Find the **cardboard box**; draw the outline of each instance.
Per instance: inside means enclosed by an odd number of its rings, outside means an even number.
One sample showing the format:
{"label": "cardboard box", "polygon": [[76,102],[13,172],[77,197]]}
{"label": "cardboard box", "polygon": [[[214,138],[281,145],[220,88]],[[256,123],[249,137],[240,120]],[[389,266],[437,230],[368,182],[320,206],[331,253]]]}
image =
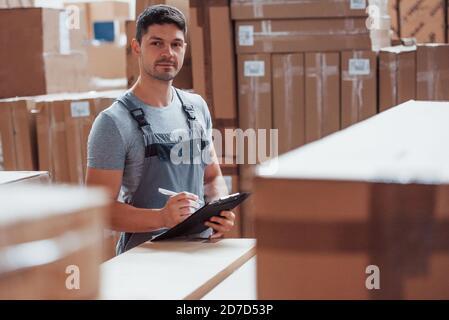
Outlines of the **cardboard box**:
{"label": "cardboard box", "polygon": [[363,0],[362,1],[346,0],[341,1],[325,0],[306,1],[262,0],[231,0],[231,17],[235,20],[264,19],[281,19],[304,18],[344,17],[366,17],[367,2]]}
{"label": "cardboard box", "polygon": [[341,127],[342,129],[373,116],[377,113],[377,56],[375,52],[369,51],[343,51],[341,54]]}
{"label": "cardboard box", "polygon": [[340,57],[339,53],[305,53],[305,66],[306,70],[305,89],[306,93],[305,106],[306,113],[305,138],[307,143],[317,140],[339,130],[340,128]]}
{"label": "cardboard box", "polygon": [[295,53],[291,54],[272,54],[272,61],[273,111],[273,128],[279,130],[278,139],[279,137],[278,148],[279,154],[285,153],[302,145],[305,144],[305,70],[304,66],[305,62],[304,54],[300,53]]}
{"label": "cardboard box", "polygon": [[115,43],[99,42],[90,44],[87,48],[88,58],[88,71],[90,75],[94,77],[111,79],[114,78],[126,78],[126,47]]}
{"label": "cardboard box", "polygon": [[105,1],[89,2],[89,14],[91,23],[98,21],[123,20],[123,21],[131,19],[129,7],[129,1],[120,1],[114,0],[116,1]]}
{"label": "cardboard box", "polygon": [[327,51],[349,50],[367,50],[371,49],[370,33],[366,26],[366,18],[327,18],[325,19],[313,19],[277,20],[237,21],[235,25],[236,50],[238,54],[247,53],[258,53],[262,52],[271,53]]}
{"label": "cardboard box", "polygon": [[427,45],[418,45],[417,50],[417,100],[449,101],[449,44],[429,44]]}
{"label": "cardboard box", "polygon": [[399,4],[399,0],[388,0],[388,5],[389,15],[391,19],[392,40],[399,40],[400,38],[400,23]]}
{"label": "cardboard box", "polygon": [[95,299],[98,295],[101,263],[103,254],[102,238],[105,222],[109,214],[108,207],[110,201],[106,193],[99,189],[72,187],[3,185],[0,189],[0,203],[2,203],[2,219],[0,223],[0,257],[2,261],[2,267],[0,271],[0,299]]}
{"label": "cardboard box", "polygon": [[31,100],[19,98],[0,99],[0,170],[30,171],[37,170],[38,166],[37,160],[36,139],[36,130],[35,115],[30,112],[34,105]]}
{"label": "cardboard box", "polygon": [[[449,266],[447,223],[449,216],[449,179],[443,178],[449,155],[445,137],[449,137],[449,128],[446,120],[449,116],[449,102],[416,102],[412,101],[375,116],[360,124],[341,131],[308,147],[301,148],[276,159],[278,172],[265,171],[259,167],[255,183],[253,214],[256,218],[257,258],[257,297],[262,300],[283,299],[448,299],[449,289],[445,271]],[[397,155],[407,155],[398,162]]]}
{"label": "cardboard box", "polygon": [[78,184],[83,184],[87,165],[87,140],[93,122],[98,113],[110,106],[115,98],[120,95],[123,91],[111,91],[109,92],[97,92],[79,94],[47,96],[37,97],[34,101],[35,105],[39,164],[39,170],[50,171],[53,182],[60,182]]}
{"label": "cardboard box", "polygon": [[210,107],[212,115],[214,119],[237,119],[234,48],[233,39],[233,32],[228,4],[228,1],[215,1],[208,4],[202,1],[190,1],[190,36],[192,55],[192,65],[193,87],[194,91],[204,97]]}
{"label": "cardboard box", "polygon": [[[0,60],[8,62],[3,64],[0,73],[0,98],[16,96],[26,96],[50,93],[57,91],[73,92],[79,90],[86,81],[81,75],[85,70],[86,59],[82,57],[83,53],[71,53],[69,32],[66,25],[60,22],[62,11],[55,9],[31,8],[23,8],[19,9],[8,9],[0,11],[0,41],[9,43],[0,53]],[[66,73],[61,76],[62,71]]]}
{"label": "cardboard box", "polygon": [[50,180],[49,173],[42,171],[0,171],[0,185],[23,185],[32,183],[33,184],[49,184]]}
{"label": "cardboard box", "polygon": [[379,111],[383,111],[397,105],[412,99],[416,98],[416,46],[394,46],[396,47],[385,48],[380,51],[379,56]]}
{"label": "cardboard box", "polygon": [[445,4],[445,0],[408,0],[408,1],[399,1],[400,15],[400,27],[401,37],[411,38],[410,37],[416,38],[418,43],[443,43],[446,39]]}

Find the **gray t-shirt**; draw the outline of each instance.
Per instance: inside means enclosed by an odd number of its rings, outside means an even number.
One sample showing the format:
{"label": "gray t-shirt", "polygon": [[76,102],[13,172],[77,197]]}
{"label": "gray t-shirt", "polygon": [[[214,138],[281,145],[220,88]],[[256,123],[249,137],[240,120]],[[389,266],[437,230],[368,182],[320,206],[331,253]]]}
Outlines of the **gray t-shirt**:
{"label": "gray t-shirt", "polygon": [[[114,102],[111,106],[100,113],[94,121],[88,140],[87,166],[91,168],[111,170],[124,170],[119,200],[124,201],[131,199],[139,184],[143,171],[145,152],[143,133],[126,108],[120,103]],[[187,118],[182,108],[181,102],[172,88],[172,101],[166,107],[155,107],[147,105],[129,91],[125,93],[136,105],[144,110],[146,120],[151,126],[154,133],[171,133],[175,130],[188,129]],[[208,107],[202,96],[182,91],[181,97],[185,103],[193,104],[197,118],[204,129],[211,144],[211,135],[212,121]]]}

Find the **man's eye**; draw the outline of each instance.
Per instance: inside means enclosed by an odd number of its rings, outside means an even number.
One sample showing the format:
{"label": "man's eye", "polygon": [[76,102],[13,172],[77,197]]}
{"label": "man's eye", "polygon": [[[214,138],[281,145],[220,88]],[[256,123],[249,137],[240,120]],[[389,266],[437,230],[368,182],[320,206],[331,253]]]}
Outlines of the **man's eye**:
{"label": "man's eye", "polygon": [[178,48],[182,46],[181,43],[175,43],[171,46]]}
{"label": "man's eye", "polygon": [[154,41],[156,42],[151,42],[151,45],[160,46],[162,45],[162,42],[158,41]]}

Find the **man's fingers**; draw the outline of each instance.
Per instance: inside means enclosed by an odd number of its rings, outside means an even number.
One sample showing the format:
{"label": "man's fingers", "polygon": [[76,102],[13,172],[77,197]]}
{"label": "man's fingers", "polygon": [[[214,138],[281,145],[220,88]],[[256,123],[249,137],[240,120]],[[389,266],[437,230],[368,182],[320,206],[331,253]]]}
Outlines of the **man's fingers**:
{"label": "man's fingers", "polygon": [[210,239],[214,239],[223,237],[224,234],[220,232],[217,232],[213,234],[210,236]]}
{"label": "man's fingers", "polygon": [[223,211],[219,214],[222,216],[230,220],[234,221],[235,219],[235,214],[231,211]]}
{"label": "man's fingers", "polygon": [[228,226],[229,228],[233,227],[234,223],[233,220],[230,220],[225,218],[215,217],[215,216],[210,219],[211,223],[212,222],[220,224],[224,226]]}
{"label": "man's fingers", "polygon": [[218,232],[226,233],[226,232],[230,231],[230,228],[225,226],[220,225],[220,224],[209,222],[205,222],[205,225],[212,228],[213,229]]}
{"label": "man's fingers", "polygon": [[188,200],[196,201],[200,198],[196,195],[191,193],[185,192],[180,192],[182,193],[178,193],[178,194],[171,197],[172,201],[175,201]]}
{"label": "man's fingers", "polygon": [[186,200],[181,200],[176,203],[176,206],[180,207],[178,208],[188,207],[199,208],[199,206],[198,202],[190,200],[188,200],[184,199]]}

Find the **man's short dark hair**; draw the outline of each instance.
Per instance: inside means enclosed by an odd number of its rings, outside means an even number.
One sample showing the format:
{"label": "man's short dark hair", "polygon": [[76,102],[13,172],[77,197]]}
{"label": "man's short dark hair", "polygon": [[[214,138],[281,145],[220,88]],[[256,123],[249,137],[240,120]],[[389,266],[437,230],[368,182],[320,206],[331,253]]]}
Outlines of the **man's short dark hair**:
{"label": "man's short dark hair", "polygon": [[158,25],[169,24],[173,24],[177,26],[185,35],[187,31],[185,15],[178,9],[174,7],[167,5],[152,5],[154,6],[147,7],[139,16],[136,23],[136,38],[140,44],[144,34],[148,31],[148,27],[154,24],[160,24]]}

